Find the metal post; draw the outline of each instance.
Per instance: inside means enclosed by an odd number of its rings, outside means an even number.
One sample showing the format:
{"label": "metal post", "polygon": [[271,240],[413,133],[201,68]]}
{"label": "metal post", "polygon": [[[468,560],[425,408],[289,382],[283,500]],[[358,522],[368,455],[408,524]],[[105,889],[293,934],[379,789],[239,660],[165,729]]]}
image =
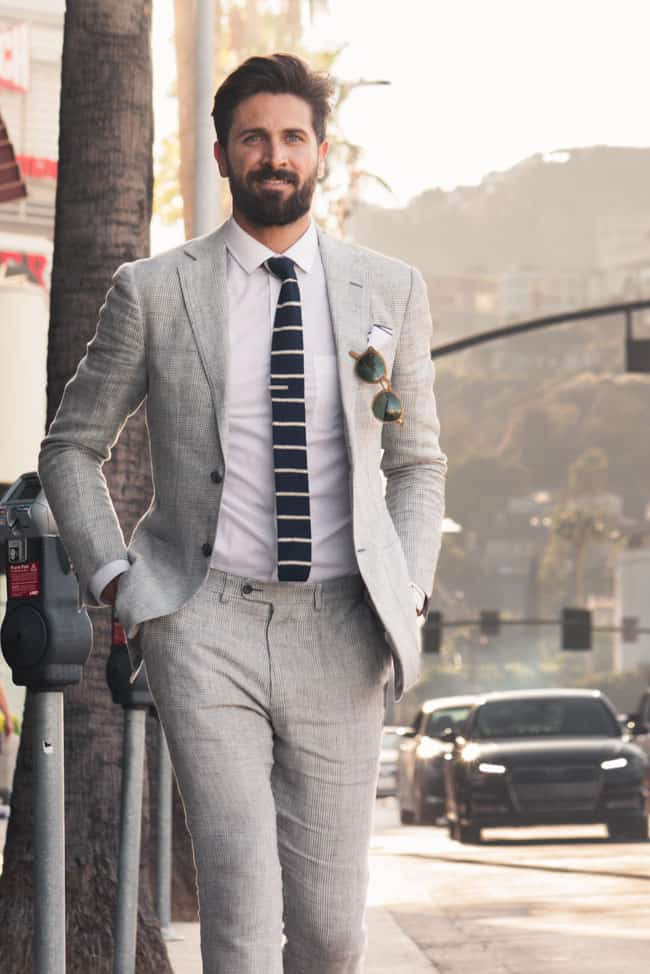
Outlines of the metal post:
{"label": "metal post", "polygon": [[33,947],[34,974],[65,974],[65,835],[64,810],[63,691],[49,691],[34,693],[33,761],[34,765],[34,910]]}
{"label": "metal post", "polygon": [[193,236],[205,234],[214,229],[219,219],[217,184],[220,178],[213,154],[215,135],[211,116],[213,97],[213,61],[214,17],[215,5],[214,0],[198,0],[196,7],[194,121],[193,231]]}
{"label": "metal post", "polygon": [[136,949],[142,805],[145,746],[146,711],[142,708],[126,708],[125,713],[125,725],[123,751],[123,767],[119,854],[116,929],[115,935],[114,974],[134,974]]}
{"label": "metal post", "polygon": [[157,785],[157,876],[156,895],[157,911],[163,939],[168,940],[178,939],[173,929],[171,921],[172,842],[172,814],[173,786],[171,761],[162,725],[159,722]]}

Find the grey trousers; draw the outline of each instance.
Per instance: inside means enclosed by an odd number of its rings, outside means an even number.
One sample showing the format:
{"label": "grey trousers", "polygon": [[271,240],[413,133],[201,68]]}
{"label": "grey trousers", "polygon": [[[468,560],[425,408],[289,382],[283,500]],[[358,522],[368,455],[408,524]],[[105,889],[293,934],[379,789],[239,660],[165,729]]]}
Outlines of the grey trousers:
{"label": "grey trousers", "polygon": [[192,839],[199,897],[203,973],[213,974],[361,974],[366,945],[365,909],[368,880],[368,857],[386,689],[391,670],[390,653],[379,622],[367,603],[361,576],[349,576],[320,583],[264,583],[211,570],[203,587],[178,612],[144,623],[141,644],[150,686],[167,739]]}

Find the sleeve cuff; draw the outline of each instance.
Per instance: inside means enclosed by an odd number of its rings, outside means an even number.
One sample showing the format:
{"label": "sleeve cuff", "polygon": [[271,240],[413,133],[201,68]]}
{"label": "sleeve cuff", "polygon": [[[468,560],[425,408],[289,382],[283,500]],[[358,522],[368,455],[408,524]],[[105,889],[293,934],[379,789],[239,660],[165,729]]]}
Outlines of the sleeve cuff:
{"label": "sleeve cuff", "polygon": [[99,606],[109,604],[101,601],[101,594],[106,586],[116,577],[121,574],[128,571],[131,567],[129,562],[123,559],[119,559],[110,562],[98,569],[92,577],[89,583],[89,588]]}

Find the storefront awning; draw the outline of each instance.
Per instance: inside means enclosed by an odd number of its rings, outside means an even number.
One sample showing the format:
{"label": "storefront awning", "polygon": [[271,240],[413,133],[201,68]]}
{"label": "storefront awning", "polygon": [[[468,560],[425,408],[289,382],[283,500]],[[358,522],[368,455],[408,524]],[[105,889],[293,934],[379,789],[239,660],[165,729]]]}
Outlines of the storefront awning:
{"label": "storefront awning", "polygon": [[1,115],[0,116],[0,203],[12,201],[27,196],[27,190],[24,182],[21,177],[20,169],[17,163],[14,149]]}

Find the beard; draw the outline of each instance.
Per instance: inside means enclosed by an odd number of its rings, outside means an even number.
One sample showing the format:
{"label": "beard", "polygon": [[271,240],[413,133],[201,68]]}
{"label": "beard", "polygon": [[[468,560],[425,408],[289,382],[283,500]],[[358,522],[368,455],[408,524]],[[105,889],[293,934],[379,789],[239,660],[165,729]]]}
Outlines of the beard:
{"label": "beard", "polygon": [[[234,207],[253,224],[260,226],[283,226],[295,222],[309,211],[314,193],[318,176],[318,163],[302,184],[298,184],[298,178],[295,173],[284,170],[277,170],[267,167],[251,172],[245,180],[241,180],[231,171],[228,178]],[[261,181],[269,178],[278,178],[294,186],[293,191],[287,194],[283,189],[266,188]]]}

